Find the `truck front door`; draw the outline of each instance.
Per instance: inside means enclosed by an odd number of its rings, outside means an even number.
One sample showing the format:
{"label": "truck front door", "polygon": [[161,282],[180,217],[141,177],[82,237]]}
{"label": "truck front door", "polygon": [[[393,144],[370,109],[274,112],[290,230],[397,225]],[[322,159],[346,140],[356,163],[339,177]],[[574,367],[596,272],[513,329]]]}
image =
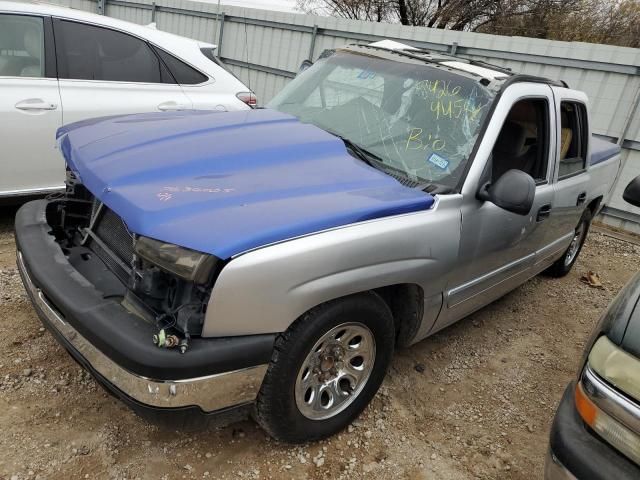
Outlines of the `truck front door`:
{"label": "truck front door", "polygon": [[[458,264],[451,276],[445,300],[446,308],[434,328],[442,328],[498,298],[530,277],[536,262],[536,253],[546,247],[551,240],[548,227],[548,220],[554,201],[554,189],[551,183],[556,146],[555,137],[555,111],[552,90],[547,84],[522,84],[509,86],[500,98],[463,187],[462,230]],[[520,215],[508,212],[491,203],[478,200],[475,193],[486,182],[494,182],[509,169],[523,170],[534,178],[536,185],[534,205],[528,215]]]}

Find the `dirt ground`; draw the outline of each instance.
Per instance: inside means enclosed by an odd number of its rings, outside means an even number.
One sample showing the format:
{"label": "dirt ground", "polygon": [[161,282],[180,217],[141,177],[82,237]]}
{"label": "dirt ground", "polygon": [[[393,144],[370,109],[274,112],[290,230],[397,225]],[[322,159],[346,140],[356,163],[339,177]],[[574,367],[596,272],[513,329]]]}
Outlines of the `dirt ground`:
{"label": "dirt ground", "polygon": [[[165,479],[223,478],[230,479],[286,478],[321,479],[345,478],[470,479],[541,479],[551,419],[566,384],[575,373],[587,335],[611,299],[640,266],[640,247],[592,230],[575,270],[564,279],[535,278],[500,300],[433,337],[397,353],[384,386],[361,418],[341,434],[322,442],[297,447],[280,444],[270,439],[251,421],[195,433],[173,432],[146,423],[102,390],[42,328],[24,293],[15,265],[12,222],[15,209],[0,208],[0,452],[0,477],[8,479],[136,478]],[[580,282],[580,276],[590,270],[599,273],[605,289],[594,289]]]}

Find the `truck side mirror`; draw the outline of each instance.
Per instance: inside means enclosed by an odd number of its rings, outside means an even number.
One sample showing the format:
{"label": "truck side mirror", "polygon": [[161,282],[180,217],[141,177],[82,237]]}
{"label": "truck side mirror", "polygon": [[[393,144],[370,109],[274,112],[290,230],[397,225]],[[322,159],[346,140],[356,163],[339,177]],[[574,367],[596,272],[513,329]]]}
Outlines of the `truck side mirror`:
{"label": "truck side mirror", "polygon": [[623,193],[623,199],[627,202],[637,207],[640,207],[640,175],[631,181],[626,187]]}
{"label": "truck side mirror", "polygon": [[303,60],[299,67],[298,71],[296,75],[301,73],[306,70],[313,65],[313,62],[307,59]]}
{"label": "truck side mirror", "polygon": [[521,170],[511,169],[504,173],[496,182],[492,184],[488,182],[481,186],[477,194],[478,200],[488,201],[507,211],[521,215],[528,215],[532,208],[535,196],[535,182],[531,176]]}

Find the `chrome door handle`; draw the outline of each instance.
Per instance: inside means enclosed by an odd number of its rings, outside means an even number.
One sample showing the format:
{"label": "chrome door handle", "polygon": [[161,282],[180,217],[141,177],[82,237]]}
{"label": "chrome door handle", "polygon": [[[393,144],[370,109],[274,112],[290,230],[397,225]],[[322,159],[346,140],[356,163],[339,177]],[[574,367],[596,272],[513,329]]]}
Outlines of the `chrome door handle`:
{"label": "chrome door handle", "polygon": [[35,98],[37,99],[27,99],[19,102],[15,104],[15,108],[20,110],[27,111],[35,111],[52,110],[56,110],[58,106],[56,103],[46,102],[41,99]]}
{"label": "chrome door handle", "polygon": [[543,221],[550,216],[551,210],[551,204],[547,204],[540,207],[537,213],[537,216],[536,220],[537,222],[541,222]]}
{"label": "chrome door handle", "polygon": [[586,192],[582,192],[577,198],[576,205],[579,206],[586,202],[587,196]]}
{"label": "chrome door handle", "polygon": [[169,101],[160,104],[157,106],[158,110],[163,111],[176,111],[183,110],[187,109],[187,106],[185,105],[180,104],[174,101]]}

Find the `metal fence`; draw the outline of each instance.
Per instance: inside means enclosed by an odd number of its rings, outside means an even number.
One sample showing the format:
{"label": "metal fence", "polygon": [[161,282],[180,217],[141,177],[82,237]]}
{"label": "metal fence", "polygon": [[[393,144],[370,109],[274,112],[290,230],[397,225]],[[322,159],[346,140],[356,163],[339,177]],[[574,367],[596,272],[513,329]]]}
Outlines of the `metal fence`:
{"label": "metal fence", "polygon": [[629,180],[640,173],[640,49],[574,42],[565,42],[444,30],[261,10],[223,5],[218,12],[216,4],[177,0],[52,0],[56,3],[141,24],[156,23],[158,29],[217,44],[219,56],[258,96],[264,104],[291,79],[304,59],[315,60],[323,50],[351,43],[366,43],[388,38],[431,50],[482,60],[507,67],[519,72],[565,80],[573,88],[582,90],[589,94],[594,132],[620,144],[623,148],[624,167],[602,220],[613,226],[640,233],[640,209],[629,206],[622,199],[622,191]]}

